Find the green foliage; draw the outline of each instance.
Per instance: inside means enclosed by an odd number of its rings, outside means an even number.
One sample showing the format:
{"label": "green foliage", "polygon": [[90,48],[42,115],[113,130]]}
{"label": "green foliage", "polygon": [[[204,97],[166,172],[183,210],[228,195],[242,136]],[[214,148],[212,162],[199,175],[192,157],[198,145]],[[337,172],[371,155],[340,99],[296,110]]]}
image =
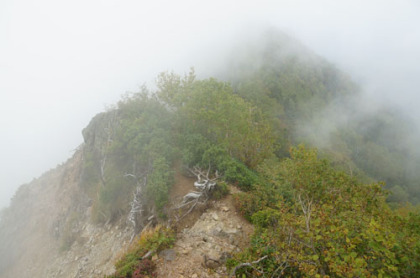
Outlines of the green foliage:
{"label": "green foliage", "polygon": [[136,163],[136,167],[140,170],[147,168],[154,159],[161,156],[170,161],[173,157],[174,153],[174,149],[171,142],[171,114],[154,97],[150,97],[144,94],[136,94],[119,103],[119,109],[121,112],[121,118],[120,125],[116,132],[116,137],[113,142],[111,148],[111,153],[118,163],[122,165]]}
{"label": "green foliage", "polygon": [[299,43],[281,32],[270,30],[262,35],[256,48],[253,43],[243,44],[241,53],[246,53],[246,56],[231,57],[229,68],[225,70],[237,94],[260,109],[265,115],[273,131],[277,145],[275,153],[280,158],[288,156],[288,148],[292,145],[304,142],[315,146],[333,162],[335,167],[366,181],[371,180],[384,181],[389,189],[397,185],[408,194],[401,194],[401,189],[394,201],[416,203],[420,201],[420,193],[419,180],[420,154],[415,151],[419,136],[417,127],[398,110],[385,106],[376,111],[369,103],[360,103],[360,88],[347,76],[325,60],[315,55]]}
{"label": "green foliage", "polygon": [[219,200],[228,195],[230,191],[229,190],[227,183],[223,181],[217,183],[214,189],[210,192],[211,194],[212,199]]}
{"label": "green foliage", "polygon": [[[105,222],[109,220],[114,220],[127,213],[135,187],[148,175],[147,196],[143,202],[150,209],[155,206],[161,215],[162,209],[166,202],[171,180],[172,173],[170,167],[177,152],[176,146],[172,139],[172,124],[171,113],[154,97],[148,95],[147,89],[143,88],[141,93],[128,95],[118,103],[118,108],[109,112],[114,114],[116,118],[110,123],[94,122],[92,128],[95,132],[104,134],[93,134],[93,145],[86,148],[84,158],[84,165],[81,185],[94,201],[92,215],[92,219],[96,222]],[[102,121],[110,121],[110,117],[102,117]],[[109,138],[95,138],[100,136]]]}
{"label": "green foliage", "polygon": [[274,118],[278,118],[283,125],[293,130],[298,122],[311,119],[318,111],[323,109],[337,97],[354,94],[357,89],[354,83],[331,64],[312,53],[298,42],[278,32],[269,32],[261,38],[264,47],[245,49],[248,53],[247,59],[234,60],[232,64],[238,63],[238,67],[229,69],[238,94],[251,101],[260,107]]}
{"label": "green foliage", "polygon": [[[209,165],[223,175],[223,179],[228,182],[236,185],[245,190],[249,190],[258,178],[256,173],[241,162],[230,156],[224,148],[218,145],[212,144],[204,139],[202,141],[198,140],[205,137],[199,135],[195,136],[194,135],[192,140],[186,140],[185,154],[187,154],[184,158],[186,163],[192,165],[198,165],[204,168],[208,167]],[[187,160],[188,158],[192,158],[191,160]]]}
{"label": "green foliage", "polygon": [[[255,267],[269,276],[292,277],[373,277],[419,277],[419,212],[401,213],[400,204],[409,201],[416,203],[420,195],[418,172],[420,161],[402,141],[412,128],[388,109],[345,121],[330,122],[321,111],[333,111],[332,115],[339,115],[344,110],[357,115],[356,102],[349,105],[342,104],[358,94],[358,88],[351,80],[327,62],[309,52],[302,46],[284,36],[272,34],[264,47],[251,54],[232,73],[231,84],[213,79],[197,80],[193,70],[183,77],[173,73],[162,73],[157,78],[157,92],[150,92],[144,86],[141,92],[125,96],[114,111],[117,119],[106,130],[113,136],[97,149],[86,149],[81,186],[94,201],[93,219],[100,222],[116,219],[127,213],[134,188],[148,176],[143,200],[149,210],[157,210],[162,218],[173,179],[172,167],[176,159],[188,166],[197,166],[221,173],[224,181],[212,192],[214,198],[220,198],[228,192],[225,182],[236,185],[246,192],[234,195],[235,205],[257,228],[249,249],[235,256],[230,262],[231,266],[244,261],[254,261],[266,255]],[[147,265],[139,266],[139,260],[141,251],[130,252],[118,266],[121,275],[132,276],[137,266],[138,276]],[[302,141],[321,146],[320,154],[324,159],[320,159],[316,150],[298,146],[288,150],[290,146]],[[240,269],[237,275],[254,276],[260,273],[251,267]],[[381,184],[372,182],[376,180],[386,181],[392,194],[388,197]],[[391,211],[385,202],[386,197],[398,211]]]}
{"label": "green foliage", "polygon": [[180,135],[180,140],[182,147],[182,159],[184,163],[190,166],[193,165],[201,165],[199,166],[208,165],[215,165],[219,163],[221,159],[224,159],[227,155],[226,151],[222,148],[218,146],[211,144],[207,138],[200,134],[193,133],[193,134],[186,133]]}
{"label": "green foliage", "polygon": [[[400,118],[388,110],[373,112],[344,121],[325,121],[325,115],[319,111],[328,111],[327,116],[340,115],[343,110],[357,115],[356,103],[342,104],[358,94],[358,88],[351,80],[327,62],[309,52],[296,42],[277,34],[271,34],[265,46],[252,53],[232,71],[231,84],[213,79],[197,80],[193,70],[183,77],[173,73],[162,73],[157,78],[157,92],[150,92],[144,86],[141,93],[127,95],[114,111],[118,117],[111,129],[112,137],[102,148],[85,151],[82,187],[94,201],[93,216],[100,222],[115,219],[127,212],[132,192],[137,184],[147,175],[144,202],[150,211],[156,209],[162,218],[173,179],[172,167],[176,159],[181,159],[183,164],[216,170],[223,175],[223,180],[213,192],[213,197],[220,198],[228,192],[225,182],[236,185],[246,192],[234,195],[235,205],[242,214],[257,227],[249,249],[237,255],[229,262],[230,266],[246,261],[254,261],[268,255],[253,267],[242,268],[236,275],[250,277],[262,273],[268,277],[419,277],[419,211],[401,212],[400,204],[407,201],[417,202],[420,195],[418,172],[420,161],[408,147],[401,143],[411,128]],[[119,274],[128,277],[137,268],[139,276],[147,264],[139,266],[139,257],[147,248],[131,252],[118,264]],[[321,146],[320,157],[315,149],[307,149],[303,146],[288,148],[302,141]],[[384,180],[392,193],[389,197],[381,185],[374,180]],[[393,212],[385,202],[386,197],[397,210]],[[104,175],[99,170],[106,159]]]}
{"label": "green foliage", "polygon": [[[158,92],[152,96],[144,87],[142,92],[127,96],[119,103],[116,111],[117,119],[112,127],[107,128],[112,140],[110,145],[106,144],[98,149],[87,151],[84,167],[83,185],[94,199],[93,219],[97,222],[103,222],[117,218],[127,211],[130,195],[138,181],[147,175],[146,197],[145,202],[150,207],[152,202],[162,217],[172,180],[171,166],[177,153],[181,153],[185,164],[212,168],[222,173],[225,180],[247,190],[251,188],[258,178],[256,173],[249,169],[255,167],[262,161],[273,154],[275,137],[265,115],[257,108],[236,95],[228,84],[211,79],[196,82],[193,71],[187,77],[181,78],[174,74],[160,74],[158,82]],[[136,178],[127,178],[127,173]]]}
{"label": "green foliage", "polygon": [[109,276],[109,278],[116,278],[125,277],[129,278],[133,277],[144,277],[140,275],[149,275],[153,278],[155,266],[153,262],[147,259],[141,259],[147,252],[156,253],[164,249],[171,247],[175,240],[174,233],[171,229],[160,226],[156,226],[155,228],[144,230],[141,234],[139,238],[135,240],[135,241],[129,249],[115,265],[116,271],[114,275]]}
{"label": "green foliage", "polygon": [[233,195],[235,207],[242,213],[242,215],[250,221],[252,221],[252,216],[257,212],[263,210],[268,207],[272,207],[281,197],[271,188],[269,188],[266,186],[256,185],[251,192],[243,192]]}
{"label": "green foliage", "polygon": [[173,174],[167,162],[164,158],[159,158],[154,161],[153,166],[153,170],[151,174],[148,178],[146,188],[146,193],[147,197],[153,200],[159,214],[163,218],[163,209],[168,200],[169,190],[172,184],[173,180]]}
{"label": "green foliage", "polygon": [[[193,136],[188,142],[195,142],[199,146],[187,147],[190,151],[187,156],[192,160],[197,159],[195,151],[200,150],[208,142],[222,148],[231,156],[239,160],[252,168],[272,153],[274,146],[274,136],[266,117],[262,114],[261,110],[247,102],[242,98],[234,94],[232,88],[229,84],[212,79],[196,81],[191,74],[183,79],[173,74],[161,74],[157,85],[160,89],[157,93],[158,97],[169,105],[176,107],[179,118],[178,127],[182,138]],[[205,138],[204,143],[196,140],[201,138]],[[180,141],[181,145],[185,146],[184,142]]]}
{"label": "green foliage", "polygon": [[251,188],[257,181],[258,177],[256,173],[238,161],[234,159],[227,159],[220,164],[220,169],[223,171],[225,180],[233,184],[238,185],[241,189],[246,191],[251,189]]}
{"label": "green foliage", "polygon": [[98,156],[94,151],[90,150],[84,151],[83,164],[81,179],[81,187],[86,191],[91,198],[95,195],[97,187],[100,182],[100,178],[99,167],[97,164],[99,160]]}
{"label": "green foliage", "polygon": [[156,93],[157,97],[163,102],[164,102],[173,108],[179,108],[185,105],[189,100],[195,79],[195,74],[194,69],[191,69],[188,75],[183,78],[173,72],[169,73],[164,72],[158,75],[157,82],[158,91]]}
{"label": "green foliage", "polygon": [[132,196],[133,189],[134,187],[132,183],[129,179],[123,177],[123,173],[117,169],[113,168],[108,168],[108,171],[105,185],[98,185],[99,189],[97,190],[98,194],[93,205],[92,216],[92,220],[96,223],[104,223],[109,220],[113,221],[117,219],[125,213],[127,209],[127,203]]}
{"label": "green foliage", "polygon": [[[281,196],[283,191],[289,192],[286,196],[293,196],[286,202],[279,197],[277,203],[268,202],[259,191],[269,187],[261,187],[258,192],[248,193],[239,197],[240,209],[257,227],[250,249],[236,256],[231,264],[246,260],[255,260],[268,254],[267,259],[258,264],[256,268],[264,271],[267,276],[276,275],[283,277],[295,276],[310,277],[324,276],[333,277],[356,277],[385,276],[398,277],[404,273],[403,277],[414,277],[418,275],[419,242],[418,223],[419,216],[411,213],[409,218],[398,217],[385,203],[386,195],[379,184],[362,184],[347,175],[332,168],[327,161],[318,159],[316,151],[299,146],[291,149],[291,158],[264,173],[264,177],[272,184],[272,188]],[[256,275],[255,269],[249,268],[241,271],[249,275]]]}
{"label": "green foliage", "polygon": [[269,207],[266,207],[265,209],[259,210],[252,214],[251,218],[251,222],[255,224],[257,227],[266,228],[270,227],[277,226],[278,220],[280,216],[280,211]]}

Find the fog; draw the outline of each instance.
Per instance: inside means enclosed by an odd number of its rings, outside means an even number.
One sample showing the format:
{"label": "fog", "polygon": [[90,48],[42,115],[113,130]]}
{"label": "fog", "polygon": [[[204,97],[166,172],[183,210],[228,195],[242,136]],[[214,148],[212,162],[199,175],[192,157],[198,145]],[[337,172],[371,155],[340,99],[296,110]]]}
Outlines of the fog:
{"label": "fog", "polygon": [[374,103],[392,103],[404,108],[412,117],[420,119],[419,105],[420,71],[418,64],[420,60],[420,5],[418,1],[359,1],[218,1],[130,1],[94,0],[90,1],[18,0],[3,0],[0,4],[0,120],[1,127],[0,146],[0,207],[7,206],[14,192],[20,184],[27,182],[68,159],[82,140],[81,131],[88,123],[91,117],[119,99],[120,95],[127,91],[135,91],[144,83],[153,85],[154,78],[160,71],[171,70],[182,73],[194,66],[199,76],[211,73],[228,55],[230,46],[244,36],[267,27],[276,27],[301,41],[315,52],[347,72],[364,87],[367,97]]}

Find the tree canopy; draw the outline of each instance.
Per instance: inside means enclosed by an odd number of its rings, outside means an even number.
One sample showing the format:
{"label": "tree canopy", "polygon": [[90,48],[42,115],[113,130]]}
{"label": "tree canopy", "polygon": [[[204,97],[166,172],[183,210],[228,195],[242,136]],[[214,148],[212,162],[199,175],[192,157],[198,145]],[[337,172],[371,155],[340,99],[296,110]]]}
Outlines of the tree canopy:
{"label": "tree canopy", "polygon": [[[224,81],[213,78],[198,80],[193,70],[184,76],[166,72],[160,74],[157,79],[157,88],[154,92],[144,87],[140,92],[127,95],[109,113],[115,116],[111,125],[101,127],[106,138],[85,152],[83,186],[94,201],[96,220],[104,222],[127,213],[132,194],[137,186],[145,181],[144,203],[148,211],[156,211],[160,217],[165,218],[165,209],[173,179],[174,165],[197,166],[217,170],[226,183],[239,186],[244,192],[235,196],[237,208],[257,227],[251,246],[233,257],[228,264],[233,268],[243,262],[256,262],[235,270],[236,276],[290,277],[419,277],[420,264],[420,216],[415,206],[419,199],[419,184],[418,169],[420,158],[398,142],[409,134],[410,126],[393,111],[385,109],[340,121],[327,121],[321,111],[333,117],[339,117],[341,112],[357,114],[352,98],[357,97],[360,89],[344,74],[327,62],[293,43],[284,48],[282,39],[271,42],[248,60],[244,60]],[[252,58],[259,57],[257,67]],[[403,205],[410,200],[414,205]],[[306,128],[311,132],[302,132]],[[391,189],[391,195],[385,188]]]}

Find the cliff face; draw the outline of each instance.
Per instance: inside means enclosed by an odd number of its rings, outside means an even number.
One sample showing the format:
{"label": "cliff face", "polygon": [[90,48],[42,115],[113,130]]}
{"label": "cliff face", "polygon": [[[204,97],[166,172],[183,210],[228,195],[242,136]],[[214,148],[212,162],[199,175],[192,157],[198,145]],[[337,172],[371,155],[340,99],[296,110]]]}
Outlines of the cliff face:
{"label": "cliff face", "polygon": [[[114,263],[129,247],[134,231],[133,226],[127,222],[127,215],[121,215],[118,219],[101,224],[93,224],[92,217],[94,203],[83,186],[83,177],[86,166],[87,156],[92,153],[97,156],[95,168],[100,167],[104,149],[112,137],[112,132],[118,122],[116,112],[99,113],[83,131],[85,142],[68,161],[29,183],[21,186],[11,202],[11,206],[3,213],[0,223],[0,277],[4,278],[93,277],[103,277],[114,272]],[[252,225],[237,214],[229,196],[217,202],[213,201],[195,211],[179,222],[175,221],[175,229],[178,230],[177,242],[173,248],[152,257],[158,268],[158,277],[227,277],[227,271],[224,265],[227,255],[246,245],[248,239],[253,230]],[[194,190],[194,179],[181,175],[181,167],[177,164],[170,196],[172,206],[176,206],[185,194]],[[174,221],[173,217],[169,215],[169,222]],[[144,214],[145,219],[149,218],[149,214]],[[170,211],[177,211],[170,207]]]}
{"label": "cliff face", "polygon": [[93,225],[90,220],[92,202],[80,187],[80,180],[82,173],[84,152],[89,148],[95,148],[104,142],[106,134],[102,134],[97,130],[106,130],[100,125],[109,123],[109,118],[100,113],[84,131],[85,144],[74,153],[73,157],[63,164],[45,173],[39,178],[20,187],[13,199],[9,208],[4,211],[0,224],[0,277],[101,277],[105,274],[113,271],[113,262],[119,251],[129,239],[132,233],[123,221],[108,225]]}

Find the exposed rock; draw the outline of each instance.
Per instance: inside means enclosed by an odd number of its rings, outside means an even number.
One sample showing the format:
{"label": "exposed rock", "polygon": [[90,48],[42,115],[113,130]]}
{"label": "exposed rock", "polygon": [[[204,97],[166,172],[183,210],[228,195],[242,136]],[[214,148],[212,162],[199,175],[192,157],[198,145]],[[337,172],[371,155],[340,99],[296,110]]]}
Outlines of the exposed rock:
{"label": "exposed rock", "polygon": [[[2,224],[0,234],[6,240],[0,243],[0,277],[5,278],[34,278],[101,277],[113,273],[115,260],[129,244],[134,229],[126,226],[125,219],[105,225],[95,225],[90,222],[94,202],[86,196],[80,185],[80,178],[83,173],[83,149],[79,149],[70,160],[20,188],[13,200],[9,214],[2,215]],[[152,256],[152,260],[158,264],[159,277],[226,277],[226,270],[223,266],[226,254],[236,251],[240,243],[245,244],[252,230],[251,225],[237,215],[229,198],[211,203],[213,207],[197,212],[197,217],[178,229],[184,231],[178,234],[177,243],[173,249],[168,249]],[[103,113],[96,116],[83,132],[85,143],[84,147],[95,155],[101,155],[101,151],[110,139],[108,131],[118,125],[118,115],[114,113]],[[210,275],[208,268],[212,268]],[[189,178],[183,181],[190,182]]]}
{"label": "exposed rock", "polygon": [[165,261],[171,261],[175,260],[176,254],[176,252],[172,249],[166,249],[164,250],[159,253],[159,257],[163,257]]}
{"label": "exposed rock", "polygon": [[[191,228],[185,228],[178,234],[178,238],[173,249],[176,253],[181,254],[172,261],[158,262],[158,277],[198,277],[202,278],[211,277],[227,277],[228,273],[224,265],[231,253],[238,251],[238,247],[244,246],[248,241],[249,237],[253,230],[251,225],[241,217],[235,214],[235,210],[231,201],[231,197],[222,200],[212,208],[207,209],[191,226]],[[240,225],[241,229],[236,228]]]}
{"label": "exposed rock", "polygon": [[114,128],[118,125],[118,117],[117,110],[110,112],[106,112],[100,113],[93,117],[87,127],[82,130],[82,134],[84,139],[85,144],[89,150],[100,150],[106,145],[109,138],[108,130]]}
{"label": "exposed rock", "polygon": [[203,258],[203,263],[204,267],[212,269],[214,269],[220,266],[220,261],[211,257],[204,255]]}
{"label": "exposed rock", "polygon": [[[46,173],[39,178],[20,188],[11,204],[10,211],[14,213],[7,219],[3,219],[0,228],[1,238],[7,242],[0,242],[0,261],[7,263],[5,268],[0,265],[0,277],[5,278],[18,278],[89,277],[101,277],[114,271],[113,263],[117,255],[129,241],[132,231],[125,228],[125,220],[108,229],[90,223],[90,209],[92,202],[80,189],[79,184],[82,168],[83,151],[79,149],[67,162]],[[4,257],[2,252],[7,252],[10,256]]]}

